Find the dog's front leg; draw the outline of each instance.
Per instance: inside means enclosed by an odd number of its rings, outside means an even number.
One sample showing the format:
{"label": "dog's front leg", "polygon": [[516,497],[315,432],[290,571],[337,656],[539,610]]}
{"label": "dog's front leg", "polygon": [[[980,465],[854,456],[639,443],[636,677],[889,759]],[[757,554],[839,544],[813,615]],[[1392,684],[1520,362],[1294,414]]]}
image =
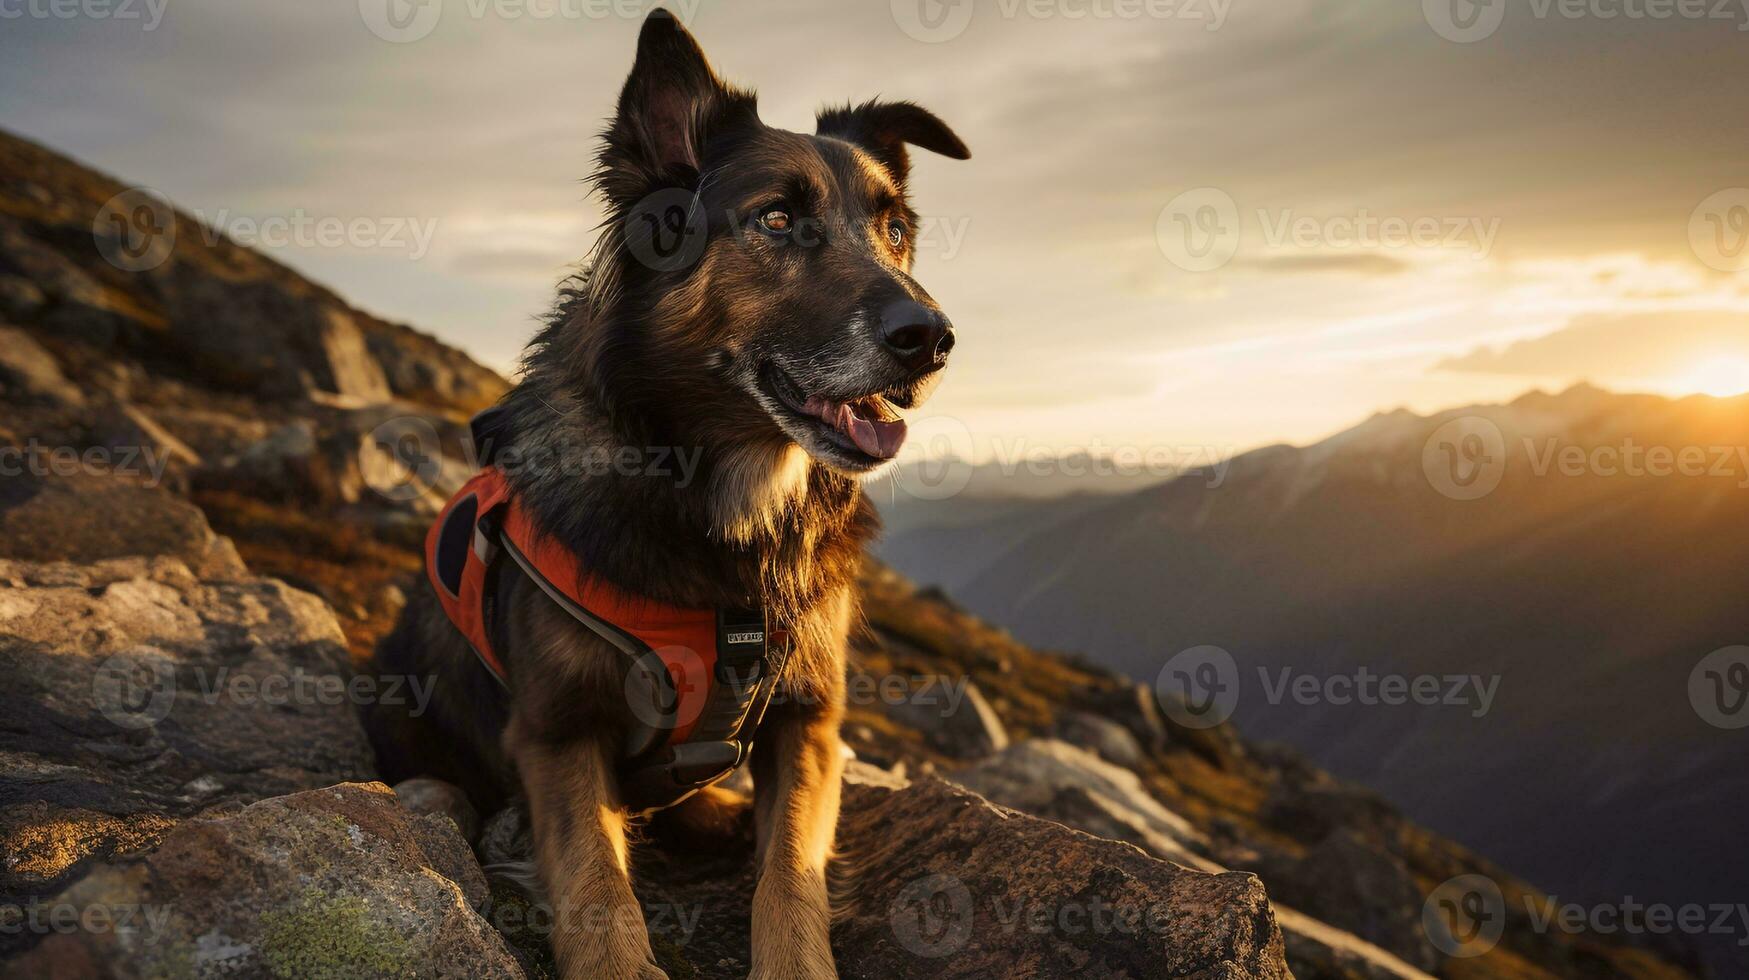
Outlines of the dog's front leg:
{"label": "dog's front leg", "polygon": [[513,720],[506,740],[527,794],[537,863],[552,906],[552,949],[566,980],[666,980],[666,974],[655,964],[642,911],[629,880],[625,812],[615,797],[610,755],[597,740],[585,738],[556,743],[531,734]]}
{"label": "dog's front leg", "polygon": [[783,705],[761,727],[753,758],[760,873],[752,909],[752,977],[756,980],[818,980],[837,977],[830,945],[830,907],[826,874],[838,816],[843,768],[839,736],[842,702],[841,692],[827,705]]}

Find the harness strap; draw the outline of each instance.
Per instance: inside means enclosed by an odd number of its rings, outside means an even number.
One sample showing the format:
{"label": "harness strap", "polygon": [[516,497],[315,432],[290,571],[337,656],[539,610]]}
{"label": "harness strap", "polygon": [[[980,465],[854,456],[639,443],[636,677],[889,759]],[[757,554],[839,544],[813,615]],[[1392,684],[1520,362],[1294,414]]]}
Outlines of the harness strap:
{"label": "harness strap", "polygon": [[621,794],[634,809],[651,810],[673,805],[728,774],[745,760],[789,654],[787,631],[770,624],[763,609],[691,609],[666,606],[622,591],[581,569],[576,557],[540,530],[515,498],[502,472],[489,465],[465,485],[443,510],[427,538],[427,572],[444,611],[467,638],[484,667],[508,690],[510,676],[495,644],[500,631],[497,579],[514,568],[564,611],[623,655],[626,699],[635,723],[621,749]]}

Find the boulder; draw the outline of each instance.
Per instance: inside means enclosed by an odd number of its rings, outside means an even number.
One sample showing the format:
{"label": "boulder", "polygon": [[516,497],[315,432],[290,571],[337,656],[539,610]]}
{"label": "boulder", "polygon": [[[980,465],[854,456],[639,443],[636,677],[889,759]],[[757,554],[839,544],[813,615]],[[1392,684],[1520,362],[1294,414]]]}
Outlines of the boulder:
{"label": "boulder", "polygon": [[1031,739],[1016,744],[986,760],[951,774],[950,779],[992,801],[1099,836],[1132,843],[1156,856],[1194,866],[1207,866],[1208,839],[1185,819],[1165,808],[1147,791],[1135,773],[1109,763],[1084,750],[1057,740]]}
{"label": "boulder", "polygon": [[[197,576],[210,579],[236,579],[248,574],[231,541],[214,533],[199,509],[153,485],[170,457],[142,452],[132,457],[109,451],[105,457],[110,466],[138,472],[137,479],[82,471],[84,455],[52,456],[37,461],[51,476],[0,476],[0,558],[37,562],[63,560],[80,564],[133,556],[171,556]],[[66,468],[67,475],[52,475]]]}
{"label": "boulder", "polygon": [[40,403],[56,406],[76,406],[84,403],[84,394],[65,377],[57,360],[23,329],[0,325],[0,399],[10,404]]}
{"label": "boulder", "polygon": [[1441,960],[1423,928],[1421,906],[1425,898],[1401,857],[1351,831],[1337,831],[1299,857],[1276,855],[1251,868],[1267,881],[1272,897],[1386,950],[1425,972],[1435,970]]}
{"label": "boulder", "polygon": [[879,701],[883,709],[895,722],[919,731],[931,747],[950,757],[960,759],[980,759],[1002,750],[1009,745],[1007,733],[998,715],[974,684],[967,680],[938,677],[929,680],[903,698]]}
{"label": "boulder", "polygon": [[470,842],[476,839],[480,830],[479,815],[463,791],[453,784],[432,778],[415,778],[402,781],[392,788],[404,806],[416,813],[440,815],[454,823],[462,836]]}
{"label": "boulder", "polygon": [[839,847],[856,871],[853,908],[832,934],[845,977],[1004,977],[1008,976],[1288,978],[1281,937],[1259,880],[1243,873],[1206,874],[1153,858],[1128,845],[1101,840],[1008,810],[935,778],[907,784],[853,763],[846,779]]}
{"label": "boulder", "polygon": [[[459,833],[446,817],[410,813],[381,783],[348,784],[260,801],[233,813],[209,815],[185,821],[147,858],[99,868],[63,892],[24,908],[28,932],[41,939],[7,966],[12,975],[74,978],[194,976],[520,978],[525,975],[497,932],[477,912],[489,897],[484,877]],[[96,927],[60,928],[54,924],[57,908],[85,916],[100,912]]]}
{"label": "boulder", "polygon": [[344,639],[331,611],[315,597],[267,579],[200,580],[178,557],[107,559],[87,564],[0,561],[0,672],[9,682],[1,688],[0,781],[0,904],[44,893],[66,882],[84,859],[129,853],[150,847],[178,820],[217,804],[258,799],[374,776],[373,759],[351,703],[362,689],[351,685]]}
{"label": "boulder", "polygon": [[1097,754],[1108,762],[1131,769],[1138,769],[1144,764],[1145,758],[1143,747],[1132,732],[1124,726],[1100,716],[1081,711],[1068,711],[1059,717],[1057,727],[1058,736],[1064,741]]}

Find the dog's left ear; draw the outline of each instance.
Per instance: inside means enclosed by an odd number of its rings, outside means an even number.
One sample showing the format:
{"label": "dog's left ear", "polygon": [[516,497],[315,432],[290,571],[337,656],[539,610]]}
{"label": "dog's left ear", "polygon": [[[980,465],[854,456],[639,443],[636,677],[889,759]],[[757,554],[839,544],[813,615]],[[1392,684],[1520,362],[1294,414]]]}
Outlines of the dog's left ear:
{"label": "dog's left ear", "polygon": [[659,8],[648,14],[639,36],[635,62],[621,93],[616,118],[607,132],[603,163],[609,173],[630,171],[648,180],[694,176],[702,167],[707,140],[725,122],[736,119],[758,119],[754,96],[724,84],[712,69],[699,45],[670,12]]}
{"label": "dog's left ear", "polygon": [[961,161],[970,157],[969,149],[944,122],[928,110],[908,101],[890,102],[872,100],[859,105],[824,110],[817,115],[817,134],[843,139],[858,144],[889,170],[897,183],[903,185],[909,174],[909,159],[906,143]]}

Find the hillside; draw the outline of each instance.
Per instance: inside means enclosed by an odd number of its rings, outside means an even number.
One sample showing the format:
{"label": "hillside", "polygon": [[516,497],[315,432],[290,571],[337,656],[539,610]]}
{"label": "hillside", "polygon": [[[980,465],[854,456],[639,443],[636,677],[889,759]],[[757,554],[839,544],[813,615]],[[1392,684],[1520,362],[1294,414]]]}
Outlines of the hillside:
{"label": "hillside", "polygon": [[[381,786],[349,703],[321,690],[374,691],[368,652],[420,580],[417,542],[444,489],[466,473],[463,419],[505,383],[437,341],[367,316],[272,261],[188,229],[153,269],[128,273],[106,260],[93,218],[122,186],[23,140],[0,139],[0,447],[26,466],[0,475],[0,661],[11,680],[0,700],[0,910],[162,911],[150,928],[10,928],[0,933],[0,963],[7,975],[391,975],[548,976],[537,898],[481,868],[527,855],[522,813],[479,814],[437,785]],[[861,579],[866,626],[854,635],[842,851],[858,872],[833,938],[844,977],[1028,975],[1234,977],[1518,977],[1675,978],[1693,975],[1681,944],[1631,945],[1616,937],[1535,928],[1527,911],[1543,899],[1530,885],[1280,747],[1243,740],[1231,727],[1187,728],[1161,712],[1153,690],[1075,656],[1043,653],[876,564]],[[703,858],[681,859],[658,823],[633,856],[659,958],[673,977],[745,976],[751,860],[745,836]],[[1463,947],[1423,920],[1446,881],[1478,875],[1501,894],[1499,942]],[[1092,932],[1063,913],[1107,906],[1150,911],[1149,929]],[[1043,927],[1016,927],[1015,911],[1047,913]]]}

